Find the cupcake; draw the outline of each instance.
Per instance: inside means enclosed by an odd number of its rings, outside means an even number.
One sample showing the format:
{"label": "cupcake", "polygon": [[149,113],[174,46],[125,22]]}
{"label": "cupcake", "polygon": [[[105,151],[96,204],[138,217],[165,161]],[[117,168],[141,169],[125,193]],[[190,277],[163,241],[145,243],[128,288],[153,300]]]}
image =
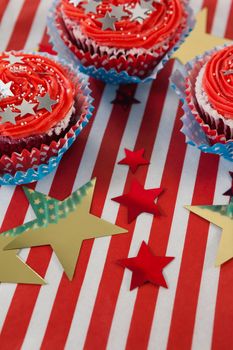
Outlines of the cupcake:
{"label": "cupcake", "polygon": [[60,63],[46,56],[38,54],[31,54],[20,52],[0,53],[0,172],[2,174],[7,172],[13,174],[18,170],[25,171],[31,167],[35,169],[42,163],[46,163],[52,156],[56,156],[61,148],[65,145],[70,136],[74,136],[75,131],[83,121],[87,113],[89,106],[89,102],[82,85],[67,66]]}
{"label": "cupcake", "polygon": [[219,143],[225,143],[229,141],[233,141],[233,45],[205,54],[196,61],[186,78],[186,100],[196,120],[201,126],[211,144]]}
{"label": "cupcake", "polygon": [[108,72],[112,69],[118,73],[124,72],[131,77],[137,77],[140,79],[145,79],[153,73],[155,69],[163,60],[166,55],[173,49],[178,47],[184,37],[190,30],[190,13],[185,0],[137,0],[133,1],[119,0],[86,1],[70,0],[61,0],[56,2],[56,7],[54,15],[55,26],[58,31],[60,36],[65,44],[74,54],[79,60],[81,65],[85,67],[93,67],[97,70],[101,68]]}

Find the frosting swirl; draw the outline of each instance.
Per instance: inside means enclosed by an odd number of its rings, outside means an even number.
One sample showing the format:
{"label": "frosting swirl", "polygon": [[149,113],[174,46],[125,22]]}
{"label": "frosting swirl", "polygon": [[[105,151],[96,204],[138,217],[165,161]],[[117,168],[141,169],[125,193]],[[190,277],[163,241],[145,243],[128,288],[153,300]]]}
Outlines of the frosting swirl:
{"label": "frosting swirl", "polygon": [[204,90],[207,95],[209,101],[213,108],[217,110],[218,113],[227,119],[233,120],[233,46],[229,46],[214,54],[207,63],[205,71],[203,77],[203,86]]}
{"label": "frosting swirl", "polygon": [[[11,92],[7,94],[1,93],[1,84],[0,87],[0,111],[11,110],[15,116],[15,122],[7,121],[2,118],[0,112],[0,136],[7,136],[13,138],[19,138],[42,134],[46,133],[69,114],[72,108],[74,101],[74,88],[72,82],[67,78],[66,70],[54,61],[46,57],[39,55],[19,53],[2,53],[0,56],[0,81],[9,87]],[[41,98],[46,97],[52,101],[46,108],[46,101],[42,104]],[[23,104],[27,104],[26,112],[22,113],[19,107]],[[15,59],[11,63],[10,56]]]}
{"label": "frosting swirl", "polygon": [[[149,49],[159,44],[167,43],[175,37],[179,31],[183,29],[187,20],[187,14],[185,10],[184,2],[180,0],[161,0],[161,3],[153,1],[154,11],[149,12],[147,17],[141,24],[137,20],[131,21],[130,18],[131,14],[130,9],[141,2],[137,0],[134,0],[130,2],[125,0],[103,0],[97,8],[97,13],[86,13],[82,5],[86,3],[86,1],[81,1],[79,5],[76,7],[67,0],[61,0],[62,6],[62,13],[80,26],[81,31],[89,38],[102,45],[112,47],[128,49],[135,48],[142,48]],[[102,23],[97,19],[102,19],[108,11],[111,16],[111,5],[125,5],[124,8],[126,16],[123,16],[120,20],[115,23],[115,30],[114,31],[110,29],[102,30]],[[129,8],[129,3],[131,8]]]}

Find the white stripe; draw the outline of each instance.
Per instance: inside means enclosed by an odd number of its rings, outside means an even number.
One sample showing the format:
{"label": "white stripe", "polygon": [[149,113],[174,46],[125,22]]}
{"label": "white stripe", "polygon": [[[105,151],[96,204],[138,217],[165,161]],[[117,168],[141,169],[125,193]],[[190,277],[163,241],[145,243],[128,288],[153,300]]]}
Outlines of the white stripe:
{"label": "white stripe", "polygon": [[[72,349],[74,343],[78,349],[83,348],[86,336],[98,289],[103,270],[110,241],[109,237],[98,239],[95,240],[93,246],[82,287],[79,296],[66,345],[66,349]],[[149,94],[151,85],[147,85],[141,86],[139,85],[136,92],[136,98],[140,99],[141,104],[132,106],[125,130],[121,142],[117,159],[122,155],[122,150],[126,147],[133,149],[143,117],[147,99]],[[108,221],[115,222],[117,214],[117,207],[109,198],[111,188],[120,183],[122,188],[125,182],[127,175],[127,169],[124,167],[116,164],[114,169],[107,196],[103,210],[102,217]],[[117,171],[117,168],[121,168],[122,176],[120,176],[120,172]]]}
{"label": "white stripe", "polygon": [[15,0],[10,0],[10,1],[5,11],[0,24],[0,51],[4,51],[8,45],[9,42],[15,26],[16,22],[22,7],[24,0],[20,0],[14,1]]}
{"label": "white stripe", "polygon": [[24,48],[26,50],[31,50],[35,51],[43,36],[46,26],[46,19],[49,7],[51,6],[53,0],[41,0],[38,9],[37,9],[35,18],[31,27],[30,33],[33,33],[33,35],[29,35]]}
{"label": "white stripe", "polygon": [[[157,136],[154,144],[151,159],[151,163],[147,175],[145,188],[160,187],[161,180],[163,173],[173,128],[177,112],[178,104],[179,102],[173,91],[169,90],[166,97]],[[137,290],[132,292],[129,291],[131,277],[131,273],[126,269],[124,273],[123,279],[118,298],[113,319],[108,341],[108,349],[124,349],[126,344],[131,319],[137,294]],[[129,252],[129,257],[136,256],[142,241],[148,241],[153,220],[153,216],[145,214],[139,216],[136,222],[135,228]],[[176,68],[174,65],[174,71]]]}
{"label": "white stripe", "polygon": [[[53,253],[44,279],[49,282],[45,287],[41,288],[39,293],[27,331],[22,348],[23,350],[27,350],[40,348],[47,326],[58,288],[63,274],[63,270],[55,254]],[[75,186],[79,187],[90,179],[101,144],[102,136],[100,136],[100,130],[103,134],[106,128],[111,114],[112,106],[108,103],[107,105],[105,102],[113,99],[115,95],[115,88],[113,89],[108,87],[104,90],[102,98],[101,108],[98,111],[90,132],[77,175],[77,179]],[[40,188],[38,190],[44,193],[48,193],[52,182],[47,177],[42,181],[45,183],[39,182]],[[88,156],[86,152],[90,153],[92,156],[89,162],[87,163]],[[107,106],[104,110],[103,106]],[[47,191],[44,190],[46,186]],[[38,335],[35,337],[35,333]]]}
{"label": "white stripe", "polygon": [[[215,267],[215,263],[216,255],[221,235],[221,230],[214,225],[210,225],[207,243],[206,252],[203,269],[196,315],[192,346],[192,350],[207,349],[211,349],[212,336],[215,311],[216,300],[218,288],[218,284],[220,269]],[[229,201],[229,197],[223,197],[222,195],[227,189],[231,187],[231,181],[230,176],[227,176],[229,166],[233,171],[233,166],[225,161],[221,160],[220,164],[215,192],[214,203],[217,204],[227,204]]]}
{"label": "white stripe", "polygon": [[211,31],[212,33],[213,34],[219,37],[224,37],[225,32],[229,15],[230,15],[230,10],[232,2],[231,0],[218,0],[217,3],[215,14]]}
{"label": "white stripe", "polygon": [[194,11],[195,14],[197,14],[201,9],[203,2],[203,0],[191,0],[190,3],[190,5]]}

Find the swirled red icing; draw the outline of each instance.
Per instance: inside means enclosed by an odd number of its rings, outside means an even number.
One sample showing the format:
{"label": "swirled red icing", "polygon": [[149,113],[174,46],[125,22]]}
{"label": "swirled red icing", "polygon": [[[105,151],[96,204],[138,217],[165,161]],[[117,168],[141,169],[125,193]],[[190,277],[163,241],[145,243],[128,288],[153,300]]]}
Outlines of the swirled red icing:
{"label": "swirled red icing", "polygon": [[111,12],[111,4],[116,5],[130,5],[138,3],[141,4],[139,0],[128,1],[124,0],[103,0],[97,8],[97,14],[90,13],[86,13],[84,8],[81,6],[87,1],[83,1],[76,7],[67,0],[61,0],[62,6],[62,13],[80,26],[81,30],[88,38],[92,39],[97,43],[105,46],[128,49],[135,48],[142,48],[149,49],[160,43],[168,40],[172,40],[177,32],[181,31],[185,25],[187,20],[187,14],[185,10],[184,2],[181,0],[161,0],[161,3],[155,2],[153,4],[155,10],[141,23],[137,21],[130,21],[130,12],[125,6],[126,16],[121,18],[121,20],[115,23],[116,30],[102,30],[102,23],[98,21],[98,18],[103,18],[107,11]]}
{"label": "swirled red icing", "polygon": [[217,112],[223,116],[227,119],[233,119],[233,46],[229,46],[214,54],[208,62],[206,66],[205,72],[203,78],[203,87],[213,108],[217,110]]}
{"label": "swirled red icing", "polygon": [[[17,106],[21,104],[24,98],[28,102],[37,104],[34,109],[35,115],[27,114],[23,116],[16,116],[15,120],[15,124],[8,121],[4,122],[0,120],[0,135],[16,138],[26,137],[46,133],[60,121],[65,118],[72,108],[74,101],[74,88],[72,83],[67,76],[66,70],[61,65],[46,57],[38,55],[19,53],[13,55],[21,58],[23,63],[16,63],[12,65],[3,58],[8,58],[8,54],[2,53],[0,56],[0,78],[5,84],[11,82],[11,90],[14,96],[10,97],[0,97],[0,109],[5,110],[9,105],[12,111],[17,111]],[[37,110],[38,103],[37,96],[43,96],[49,93],[50,98],[57,101],[52,107],[51,112],[44,108]]]}

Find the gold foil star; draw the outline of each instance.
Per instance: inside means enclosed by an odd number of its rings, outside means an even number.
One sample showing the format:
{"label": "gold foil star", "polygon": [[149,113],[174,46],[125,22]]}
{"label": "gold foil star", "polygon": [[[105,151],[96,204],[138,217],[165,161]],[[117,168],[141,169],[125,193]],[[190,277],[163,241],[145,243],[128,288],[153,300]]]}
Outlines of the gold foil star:
{"label": "gold foil star", "polygon": [[4,251],[4,247],[12,241],[12,237],[5,236],[1,234],[0,237],[0,282],[9,283],[18,283],[37,284],[41,284],[39,285],[45,284],[45,281],[35,272],[17,256],[17,250]]}
{"label": "gold foil star", "polygon": [[223,205],[201,206],[185,206],[188,210],[198,215],[214,224],[222,229],[222,233],[217,255],[215,266],[219,266],[225,262],[233,258],[233,201],[228,205]]}
{"label": "gold foil star", "polygon": [[193,59],[198,55],[202,54],[206,51],[210,50],[217,46],[222,46],[225,44],[232,42],[232,41],[209,34],[206,32],[208,12],[207,7],[198,13],[196,19],[196,24],[194,28],[189,37],[187,37],[185,41],[181,46],[175,53],[173,56],[177,59],[183,64],[184,64]]}
{"label": "gold foil star", "polygon": [[[69,279],[72,280],[83,240],[118,234],[127,232],[127,231],[90,213],[91,206],[95,185],[95,180],[92,180],[63,201],[59,201],[53,198],[48,197],[35,191],[33,193],[25,189],[26,194],[38,218],[29,224],[30,229],[20,235],[5,248],[11,249],[50,245],[56,254]],[[36,205],[33,197],[38,196],[42,199],[40,204]],[[43,204],[46,213],[42,215],[38,212]],[[55,205],[51,216],[51,205]],[[33,225],[37,225],[37,229],[32,229]],[[61,206],[64,210],[61,211]],[[47,222],[44,226],[44,221]]]}

